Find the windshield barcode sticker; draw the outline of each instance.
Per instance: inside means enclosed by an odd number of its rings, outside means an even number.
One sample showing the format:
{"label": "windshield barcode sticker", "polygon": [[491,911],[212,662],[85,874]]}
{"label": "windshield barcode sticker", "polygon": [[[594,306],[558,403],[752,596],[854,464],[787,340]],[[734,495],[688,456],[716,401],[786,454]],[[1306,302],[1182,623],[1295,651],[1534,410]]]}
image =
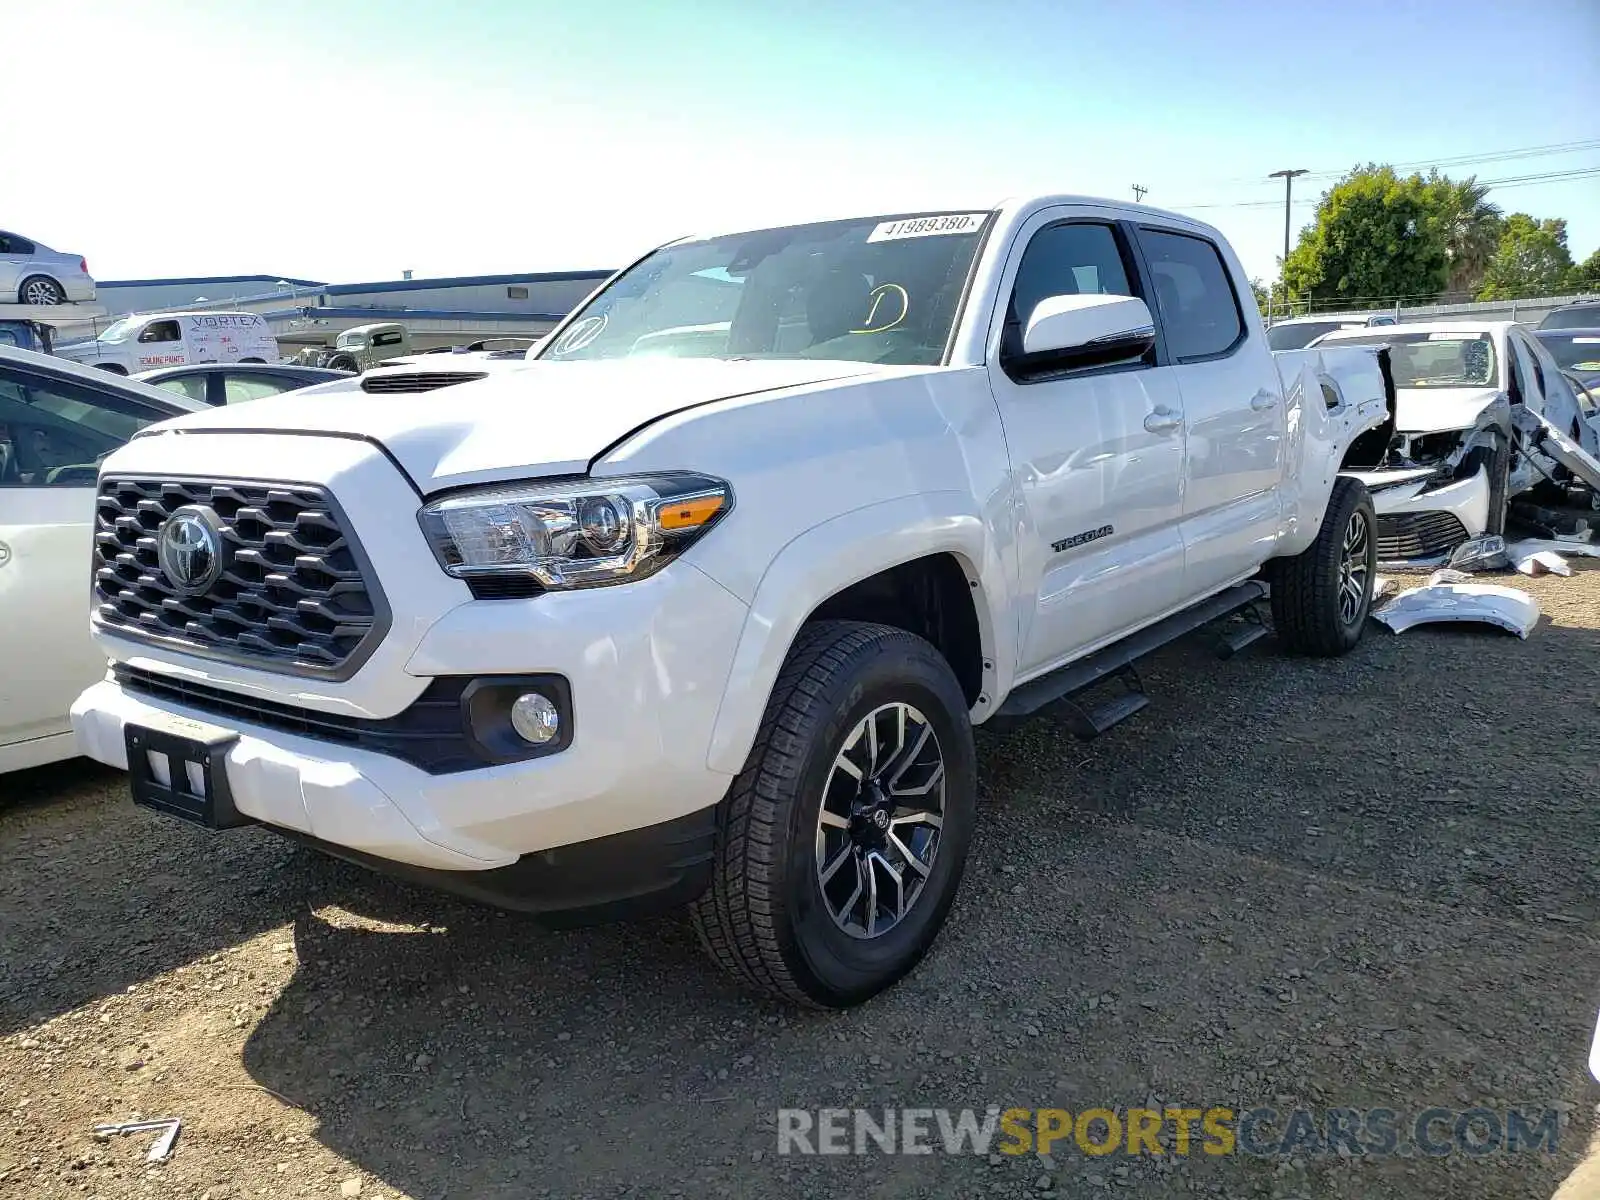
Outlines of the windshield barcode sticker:
{"label": "windshield barcode sticker", "polygon": [[982,225],[988,214],[976,213],[916,217],[881,223],[875,227],[867,239],[868,243],[928,236],[964,234],[976,232]]}

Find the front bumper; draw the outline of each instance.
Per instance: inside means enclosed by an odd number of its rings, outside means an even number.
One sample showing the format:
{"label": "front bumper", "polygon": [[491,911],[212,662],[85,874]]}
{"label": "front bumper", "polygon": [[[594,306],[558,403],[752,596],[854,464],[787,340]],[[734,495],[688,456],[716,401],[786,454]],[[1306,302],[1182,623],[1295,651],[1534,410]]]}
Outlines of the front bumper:
{"label": "front bumper", "polygon": [[[568,922],[627,916],[685,902],[703,890],[710,871],[715,806],[728,780],[706,771],[697,788],[656,763],[656,787],[631,772],[608,780],[617,791],[598,795],[583,779],[606,779],[589,754],[573,753],[439,776],[397,758],[235,721],[227,726],[239,734],[222,758],[233,805],[238,813],[301,842],[402,879],[516,910],[564,916]],[[174,719],[216,721],[205,711],[150,699],[108,679],[88,689],[72,707],[72,722],[81,750],[98,761],[128,769],[125,728],[171,729]]]}
{"label": "front bumper", "polygon": [[1491,503],[1491,489],[1487,470],[1481,467],[1472,477],[1432,487],[1429,480],[1412,478],[1414,470],[1362,472],[1359,477],[1371,493],[1377,520],[1378,559],[1381,565],[1425,567],[1446,563],[1454,549],[1467,539],[1487,532]]}
{"label": "front bumper", "polygon": [[[126,770],[130,725],[182,738],[185,719],[219,731],[217,762],[238,815],[395,873],[439,872],[475,878],[432,879],[439,886],[538,911],[603,904],[644,891],[679,893],[688,840],[725,793],[733,775],[708,766],[710,744],[749,608],[687,560],[629,584],[520,599],[477,600],[440,570],[414,519],[417,497],[378,449],[357,440],[268,434],[140,437],[113,457],[106,471],[169,478],[253,478],[250,461],[294,462],[306,480],[337,495],[389,599],[392,618],[378,645],[347,680],[285,675],[270,664],[209,657],[97,622],[93,634],[114,664],[112,676],[83,693],[71,711],[82,753]],[[547,754],[515,761],[479,740],[477,757],[461,753],[460,731],[479,732],[470,719],[452,729],[430,706],[477,703],[444,684],[518,685],[533,679],[561,681],[570,739]],[[548,875],[554,861],[584,864],[552,883]],[[567,882],[592,875],[576,894]]]}
{"label": "front bumper", "polygon": [[[72,723],[83,754],[126,770],[128,725],[160,730],[186,718],[238,734],[221,757],[233,806],[242,816],[385,872],[514,909],[606,918],[682,901],[703,888],[710,856],[710,816],[731,778],[707,766],[708,746],[746,607],[687,562],[633,585],[521,600],[469,602],[453,608],[426,630],[407,664],[407,676],[422,690],[434,676],[557,675],[571,684],[572,739],[558,754],[498,765],[417,763],[361,745],[284,729],[281,710],[248,720],[237,701],[227,706],[136,689],[136,677],[163,673],[164,666],[115,638],[104,640],[122,658],[127,687],[110,677],[87,690],[72,707]],[[311,702],[313,694],[285,679],[280,695]]]}

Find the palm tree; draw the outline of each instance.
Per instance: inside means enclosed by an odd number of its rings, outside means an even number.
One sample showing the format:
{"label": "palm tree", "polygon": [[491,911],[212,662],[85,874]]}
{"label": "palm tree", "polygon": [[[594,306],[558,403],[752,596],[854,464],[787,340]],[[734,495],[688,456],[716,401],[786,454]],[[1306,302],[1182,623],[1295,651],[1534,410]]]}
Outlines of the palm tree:
{"label": "palm tree", "polygon": [[1488,187],[1478,183],[1474,176],[1457,182],[1434,171],[1426,180],[1426,190],[1444,238],[1449,265],[1448,292],[1475,296],[1490,261],[1497,250],[1503,225],[1502,209],[1487,201]]}

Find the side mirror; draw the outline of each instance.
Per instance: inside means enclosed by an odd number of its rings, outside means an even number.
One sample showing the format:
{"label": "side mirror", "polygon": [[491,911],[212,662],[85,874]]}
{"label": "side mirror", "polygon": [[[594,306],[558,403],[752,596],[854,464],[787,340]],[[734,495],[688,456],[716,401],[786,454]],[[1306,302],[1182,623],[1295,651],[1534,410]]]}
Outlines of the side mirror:
{"label": "side mirror", "polygon": [[1090,294],[1053,296],[1040,300],[1026,320],[1022,338],[1022,356],[1016,365],[1031,370],[1061,370],[1103,365],[1141,357],[1153,347],[1155,339],[1154,320],[1144,300],[1135,297]]}

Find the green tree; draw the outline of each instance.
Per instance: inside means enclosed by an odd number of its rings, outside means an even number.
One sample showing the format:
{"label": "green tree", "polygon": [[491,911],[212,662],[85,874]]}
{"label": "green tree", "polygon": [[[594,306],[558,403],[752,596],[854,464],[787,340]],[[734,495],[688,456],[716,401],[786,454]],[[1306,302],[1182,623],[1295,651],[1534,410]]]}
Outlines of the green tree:
{"label": "green tree", "polygon": [[1573,268],[1563,286],[1567,290],[1578,292],[1600,291],[1600,249],[1596,249],[1580,264]]}
{"label": "green tree", "polygon": [[1464,297],[1471,297],[1481,288],[1486,270],[1498,247],[1504,225],[1501,209],[1487,200],[1488,188],[1473,177],[1456,181],[1433,170],[1423,183],[1422,194],[1432,213],[1433,222],[1443,239],[1449,268],[1446,291]]}
{"label": "green tree", "polygon": [[1491,300],[1548,295],[1559,291],[1568,281],[1574,266],[1567,245],[1566,221],[1558,218],[1538,220],[1525,213],[1514,213],[1506,218],[1498,247],[1486,270],[1478,299]]}
{"label": "green tree", "polygon": [[1283,278],[1291,294],[1308,296],[1314,308],[1325,310],[1345,305],[1363,306],[1398,297],[1434,297],[1447,285],[1450,269],[1445,237],[1427,191],[1427,183],[1419,174],[1401,179],[1391,167],[1371,165],[1353,170],[1321,197],[1313,226],[1305,231],[1284,265]]}

